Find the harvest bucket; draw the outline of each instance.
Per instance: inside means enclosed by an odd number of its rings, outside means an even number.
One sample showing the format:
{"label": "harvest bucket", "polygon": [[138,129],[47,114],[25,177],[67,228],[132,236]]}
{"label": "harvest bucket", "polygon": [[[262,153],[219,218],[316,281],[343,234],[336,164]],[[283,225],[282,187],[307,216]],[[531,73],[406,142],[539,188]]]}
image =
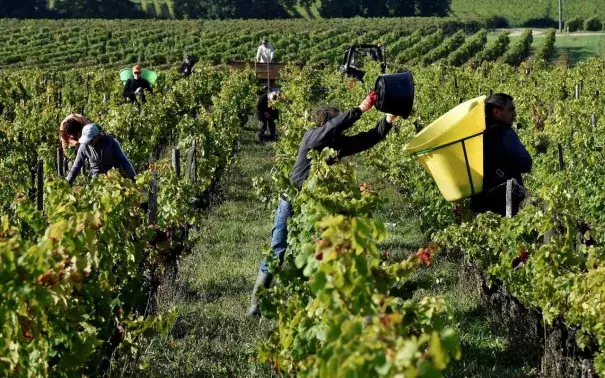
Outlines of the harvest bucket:
{"label": "harvest bucket", "polygon": [[472,196],[481,192],[483,188],[483,134],[485,130],[485,95],[460,104],[443,115],[419,133],[403,149],[412,153],[423,167],[435,180],[442,194],[448,201],[453,202]]}
{"label": "harvest bucket", "polygon": [[378,100],[375,107],[382,112],[398,115],[405,119],[408,118],[412,110],[414,99],[414,83],[411,71],[402,71],[404,72],[382,75],[376,80],[375,89],[378,95]]}
{"label": "harvest bucket", "polygon": [[[152,87],[155,83],[158,77],[157,73],[155,71],[147,69],[142,69],[141,74],[141,78],[142,78],[148,81]],[[120,72],[119,76],[124,85],[128,79],[130,79],[134,78],[132,71],[133,70],[129,68],[125,68]]]}

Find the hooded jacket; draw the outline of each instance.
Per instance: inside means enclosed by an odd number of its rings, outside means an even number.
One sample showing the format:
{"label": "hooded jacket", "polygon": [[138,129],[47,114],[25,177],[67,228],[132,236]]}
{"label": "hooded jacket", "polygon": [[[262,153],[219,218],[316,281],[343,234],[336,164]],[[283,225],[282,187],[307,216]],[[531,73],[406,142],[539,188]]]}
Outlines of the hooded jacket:
{"label": "hooded jacket", "polygon": [[119,144],[114,137],[102,133],[94,146],[91,144],[81,144],[78,150],[77,156],[67,179],[70,184],[74,181],[84,164],[84,160],[88,159],[90,166],[89,176],[93,178],[101,174],[107,173],[111,168],[119,168],[127,178],[133,178],[136,174],[130,162],[123,152]]}
{"label": "hooded jacket", "polygon": [[332,148],[338,152],[338,158],[349,156],[366,150],[372,147],[385,138],[392,127],[392,124],[388,123],[385,118],[379,121],[373,129],[350,136],[342,135],[342,133],[353,125],[356,121],[360,119],[363,113],[358,107],[351,109],[332,119],[322,126],[313,128],[307,131],[304,136],[298,154],[291,176],[291,181],[295,182],[299,188],[303,185],[309,174],[311,166],[311,161],[307,156],[308,152],[312,149],[319,151],[326,147]]}

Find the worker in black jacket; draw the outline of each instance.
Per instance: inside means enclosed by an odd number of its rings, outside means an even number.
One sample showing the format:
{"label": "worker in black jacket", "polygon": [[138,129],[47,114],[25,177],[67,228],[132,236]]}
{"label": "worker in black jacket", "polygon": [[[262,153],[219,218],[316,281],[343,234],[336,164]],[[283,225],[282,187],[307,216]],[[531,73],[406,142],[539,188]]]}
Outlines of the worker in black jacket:
{"label": "worker in black jacket", "polygon": [[135,65],[132,71],[135,78],[128,79],[124,87],[123,91],[123,95],[127,102],[137,102],[137,95],[141,96],[141,100],[143,103],[146,101],[145,96],[145,91],[147,91],[152,94],[153,94],[152,88],[149,82],[141,77],[141,73],[142,71],[140,65]]}
{"label": "worker in black jacket", "polygon": [[187,77],[191,75],[193,71],[193,67],[195,63],[194,58],[191,56],[187,56],[181,65],[180,70],[180,72],[183,77]]}
{"label": "worker in black jacket", "polygon": [[525,196],[521,174],[530,172],[532,167],[532,158],[520,140],[517,133],[511,128],[516,117],[516,111],[513,98],[509,95],[502,93],[497,93],[490,96],[486,101],[485,107],[486,115],[486,129],[483,136],[484,150],[484,173],[482,193],[471,198],[471,208],[476,214],[489,211],[506,216],[506,184],[508,180],[513,179],[514,187],[513,205],[516,209]]}
{"label": "worker in black jacket", "polygon": [[[350,128],[356,121],[360,119],[363,113],[371,109],[377,101],[377,94],[372,92],[360,105],[341,114],[338,109],[331,107],[321,107],[316,110],[316,126],[306,132],[301,143],[296,161],[291,174],[291,179],[300,189],[309,175],[311,167],[311,161],[307,156],[310,150],[320,151],[327,147],[336,150],[338,158],[355,154],[369,149],[384,139],[392,128],[392,121],[398,117],[389,114],[379,122],[373,129],[350,136],[343,135],[344,131]],[[273,228],[271,246],[274,257],[278,258],[281,265],[285,254],[287,242],[287,221],[293,214],[291,205],[286,197],[282,196],[277,209]],[[251,304],[247,316],[259,316],[257,291],[261,286],[268,287],[273,279],[268,270],[268,262],[264,259],[260,265],[255,285],[252,293]]]}
{"label": "worker in black jacket", "polygon": [[268,140],[274,141],[277,139],[275,122],[279,116],[279,111],[269,102],[275,101],[278,96],[278,92],[274,91],[269,91],[260,96],[257,106],[257,118],[259,121],[259,128],[258,137],[261,142],[265,139],[265,133],[268,127],[270,134]]}

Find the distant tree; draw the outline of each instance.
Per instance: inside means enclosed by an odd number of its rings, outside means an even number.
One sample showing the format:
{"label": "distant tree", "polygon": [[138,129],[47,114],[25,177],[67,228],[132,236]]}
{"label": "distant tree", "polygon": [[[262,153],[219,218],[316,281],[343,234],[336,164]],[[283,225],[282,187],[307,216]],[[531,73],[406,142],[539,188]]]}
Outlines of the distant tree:
{"label": "distant tree", "polygon": [[173,0],[173,7],[176,18],[185,18],[187,19],[192,18],[196,18],[197,14],[198,13],[196,9],[197,1],[193,0]]}
{"label": "distant tree", "polygon": [[363,11],[362,15],[368,17],[386,17],[390,15],[390,11],[388,7],[388,2],[385,1],[381,2],[374,0],[362,0],[361,7]]}
{"label": "distant tree", "polygon": [[45,0],[0,0],[0,17],[23,18],[40,18],[48,16],[48,2]]}
{"label": "distant tree", "polygon": [[357,16],[362,15],[362,0],[350,0],[346,1],[340,0],[322,0],[319,12],[322,17],[329,18],[335,18],[337,17],[348,18]]}
{"label": "distant tree", "polygon": [[278,18],[285,18],[289,16],[284,7],[283,3],[276,0],[235,0],[236,5],[236,18],[261,18],[265,19]]}
{"label": "distant tree", "polygon": [[128,2],[123,0],[100,0],[98,3],[98,10],[100,17],[105,18],[141,18],[146,16],[143,10],[139,9]]}
{"label": "distant tree", "polygon": [[[48,8],[48,0],[0,0],[0,17],[29,18],[37,18],[55,16],[66,18],[131,18],[154,17],[198,18],[203,19],[256,18],[269,19],[290,17],[288,11],[297,5],[308,7],[314,4],[316,0],[171,0],[172,8],[155,0],[142,0],[139,8],[134,2],[127,0],[55,0],[52,12]],[[359,16],[372,17],[445,16],[449,14],[451,0],[322,0],[318,10],[321,16],[327,18],[346,18]]]}
{"label": "distant tree", "polygon": [[446,16],[449,14],[451,7],[451,0],[417,0],[416,3],[417,10],[416,15],[424,17],[435,16]]}
{"label": "distant tree", "polygon": [[176,18],[204,18],[217,19],[240,18],[246,19],[251,18],[262,18],[266,19],[283,18],[290,17],[285,8],[294,6],[297,2],[296,0],[173,0],[173,7]]}
{"label": "distant tree", "polygon": [[390,11],[390,16],[401,17],[410,17],[415,15],[416,11],[416,0],[385,0],[386,5]]}
{"label": "distant tree", "polygon": [[146,16],[145,12],[127,1],[119,0],[54,0],[54,10],[59,17],[70,18],[102,18],[106,19],[123,18],[141,18]]}
{"label": "distant tree", "polygon": [[55,0],[54,5],[54,10],[58,13],[60,17],[71,18],[90,18],[95,16],[93,15],[101,16],[97,13],[99,5],[99,0]]}

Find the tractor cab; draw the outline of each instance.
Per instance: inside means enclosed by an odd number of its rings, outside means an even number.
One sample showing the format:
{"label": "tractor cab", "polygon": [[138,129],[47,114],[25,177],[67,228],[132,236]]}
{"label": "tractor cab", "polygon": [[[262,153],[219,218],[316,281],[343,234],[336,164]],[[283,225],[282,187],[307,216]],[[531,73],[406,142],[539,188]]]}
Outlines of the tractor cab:
{"label": "tractor cab", "polygon": [[368,61],[380,62],[381,66],[381,73],[385,73],[387,65],[386,60],[386,53],[383,44],[356,44],[346,50],[343,59],[340,69],[347,77],[356,79],[362,81],[365,74],[364,68],[368,63]]}

